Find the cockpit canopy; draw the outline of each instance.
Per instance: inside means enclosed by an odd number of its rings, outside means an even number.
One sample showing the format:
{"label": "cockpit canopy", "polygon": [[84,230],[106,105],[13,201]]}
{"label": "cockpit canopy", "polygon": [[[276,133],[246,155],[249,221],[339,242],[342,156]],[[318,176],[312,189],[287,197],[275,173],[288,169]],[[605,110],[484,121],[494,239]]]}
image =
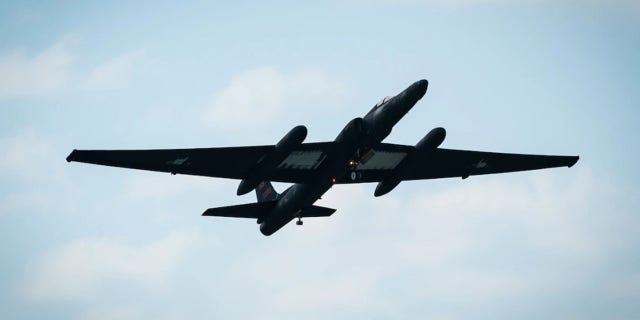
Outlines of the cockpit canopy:
{"label": "cockpit canopy", "polygon": [[390,100],[390,99],[394,97],[392,96],[387,96],[385,97],[379,102],[374,106],[376,108],[384,104]]}

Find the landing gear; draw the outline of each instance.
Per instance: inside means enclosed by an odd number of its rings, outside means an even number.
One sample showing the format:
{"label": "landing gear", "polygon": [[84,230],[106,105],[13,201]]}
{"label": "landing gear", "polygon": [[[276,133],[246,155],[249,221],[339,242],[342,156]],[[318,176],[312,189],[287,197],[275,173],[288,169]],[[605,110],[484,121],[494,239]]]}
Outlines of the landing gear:
{"label": "landing gear", "polygon": [[298,221],[296,221],[296,225],[301,226],[303,225],[303,220],[302,222],[301,217],[298,217]]}

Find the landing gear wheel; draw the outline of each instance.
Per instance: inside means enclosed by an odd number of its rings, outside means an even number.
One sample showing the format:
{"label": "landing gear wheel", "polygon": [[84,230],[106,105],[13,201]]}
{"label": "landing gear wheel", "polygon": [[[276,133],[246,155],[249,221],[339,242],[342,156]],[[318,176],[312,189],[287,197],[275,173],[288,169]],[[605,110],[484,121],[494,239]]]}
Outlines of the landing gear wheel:
{"label": "landing gear wheel", "polygon": [[296,221],[296,225],[301,226],[303,225],[303,222],[300,217],[298,217],[298,221]]}

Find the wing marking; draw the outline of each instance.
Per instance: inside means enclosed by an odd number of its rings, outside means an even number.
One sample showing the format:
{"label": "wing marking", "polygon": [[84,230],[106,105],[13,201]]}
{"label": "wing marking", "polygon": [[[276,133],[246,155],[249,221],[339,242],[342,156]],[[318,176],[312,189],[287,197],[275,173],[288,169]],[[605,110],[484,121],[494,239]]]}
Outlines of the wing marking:
{"label": "wing marking", "polygon": [[[166,164],[170,165],[174,165],[179,166],[184,164],[189,158],[188,156],[183,158],[178,158],[172,161],[167,161]],[[187,165],[189,164],[188,162]]]}

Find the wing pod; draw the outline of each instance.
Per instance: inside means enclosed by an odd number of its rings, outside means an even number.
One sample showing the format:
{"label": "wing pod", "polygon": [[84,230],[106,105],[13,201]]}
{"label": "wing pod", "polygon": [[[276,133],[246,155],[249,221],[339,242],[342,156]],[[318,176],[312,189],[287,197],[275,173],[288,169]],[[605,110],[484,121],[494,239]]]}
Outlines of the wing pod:
{"label": "wing pod", "polygon": [[435,150],[444,140],[446,136],[446,129],[439,127],[433,129],[417,143],[413,152],[409,153],[401,163],[397,166],[392,175],[379,182],[374,192],[374,196],[378,197],[388,193],[398,186],[402,180],[401,178],[417,159],[416,153],[427,152],[431,150]]}
{"label": "wing pod", "polygon": [[444,140],[446,136],[446,131],[443,127],[438,127],[433,129],[415,145],[416,149],[417,150],[421,151],[426,150],[431,150],[437,148]]}
{"label": "wing pod", "polygon": [[237,190],[237,195],[243,195],[253,190],[262,181],[268,180],[269,175],[286,157],[290,155],[295,148],[300,146],[306,137],[307,135],[307,128],[301,125],[293,128],[277,143],[272,151],[261,158],[257,162],[246,176],[240,183]]}
{"label": "wing pod", "polygon": [[360,143],[364,138],[366,134],[366,125],[363,119],[358,117],[351,120],[343,129],[339,134],[334,141],[341,145],[352,145]]}
{"label": "wing pod", "polygon": [[374,196],[377,197],[381,196],[386,194],[392,190],[397,186],[398,186],[401,181],[396,175],[394,175],[379,182],[374,192]]}

